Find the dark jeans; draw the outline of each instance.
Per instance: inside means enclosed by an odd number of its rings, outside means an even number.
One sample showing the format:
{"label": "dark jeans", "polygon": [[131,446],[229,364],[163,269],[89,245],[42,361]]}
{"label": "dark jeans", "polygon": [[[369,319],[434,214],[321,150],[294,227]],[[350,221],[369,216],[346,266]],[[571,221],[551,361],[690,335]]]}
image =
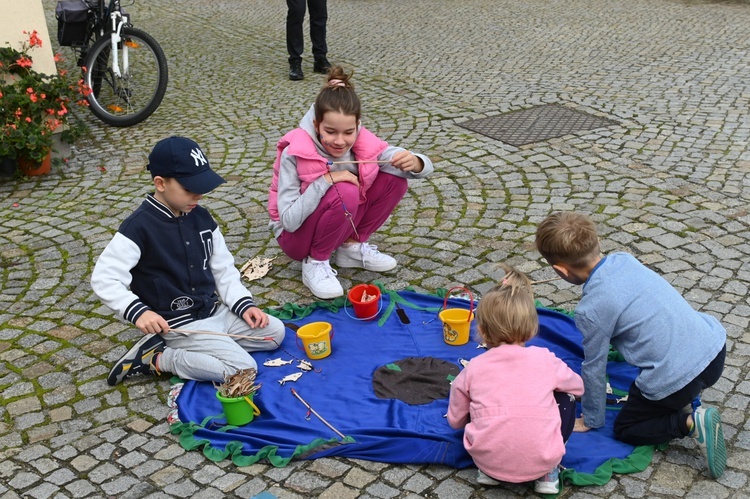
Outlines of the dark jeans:
{"label": "dark jeans", "polygon": [[681,410],[688,405],[700,394],[702,390],[715,384],[723,372],[726,350],[726,344],[723,349],[701,374],[681,389],[663,399],[654,401],[645,398],[634,382],[630,388],[627,401],[622,408],[614,423],[614,432],[617,439],[632,445],[648,445],[665,443],[673,439],[687,436],[686,420],[687,414]]}
{"label": "dark jeans", "polygon": [[312,44],[312,52],[315,60],[325,58],[327,53],[326,34],[327,12],[327,0],[287,0],[288,12],[286,22],[286,40],[290,63],[301,61],[304,45],[303,23],[306,9],[309,6],[310,22],[310,36]]}

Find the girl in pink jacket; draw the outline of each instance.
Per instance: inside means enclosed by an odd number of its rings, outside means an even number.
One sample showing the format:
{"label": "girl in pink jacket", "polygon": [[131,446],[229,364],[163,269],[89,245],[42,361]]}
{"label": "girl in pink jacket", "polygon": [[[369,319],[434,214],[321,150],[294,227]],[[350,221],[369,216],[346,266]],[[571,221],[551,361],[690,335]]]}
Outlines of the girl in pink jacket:
{"label": "girl in pink jacket", "polygon": [[489,350],[474,358],[452,383],[447,423],[455,429],[464,428],[464,445],[479,469],[477,482],[487,485],[497,485],[499,480],[516,483],[534,480],[535,492],[554,495],[559,492],[558,468],[565,451],[565,442],[571,434],[575,420],[575,397],[583,394],[582,378],[546,348],[532,346],[526,347],[525,342],[537,335],[538,319],[529,278],[511,267],[504,267],[506,274],[502,282],[483,297],[477,308],[478,334]]}
{"label": "girl in pink jacket", "polygon": [[434,170],[429,157],[387,144],[361,125],[361,105],[348,73],[337,65],[329,70],[327,79],[314,104],[300,122],[299,127],[286,134],[277,144],[277,153],[268,201],[269,226],[280,247],[288,257],[302,262],[302,281],[318,299],[332,299],[344,294],[331,263],[340,268],[360,268],[377,272],[390,271],[398,265],[396,259],[379,251],[369,240],[370,236],[383,225],[407,192],[408,180],[424,178]]}

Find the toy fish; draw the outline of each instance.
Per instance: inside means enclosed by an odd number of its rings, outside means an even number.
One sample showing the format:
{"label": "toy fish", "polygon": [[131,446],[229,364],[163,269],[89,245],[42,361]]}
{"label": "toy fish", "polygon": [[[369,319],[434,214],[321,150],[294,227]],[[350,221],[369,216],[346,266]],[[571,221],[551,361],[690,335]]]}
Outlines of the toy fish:
{"label": "toy fish", "polygon": [[304,371],[309,371],[313,369],[313,367],[311,363],[305,360],[300,360],[299,364],[296,367]]}
{"label": "toy fish", "polygon": [[294,361],[290,360],[286,361],[280,358],[275,358],[277,359],[270,359],[266,360],[263,364],[265,366],[273,367],[277,367],[285,365],[290,364]]}
{"label": "toy fish", "polygon": [[295,382],[305,373],[301,372],[297,372],[286,376],[280,380],[278,380],[279,384],[283,385],[287,382]]}

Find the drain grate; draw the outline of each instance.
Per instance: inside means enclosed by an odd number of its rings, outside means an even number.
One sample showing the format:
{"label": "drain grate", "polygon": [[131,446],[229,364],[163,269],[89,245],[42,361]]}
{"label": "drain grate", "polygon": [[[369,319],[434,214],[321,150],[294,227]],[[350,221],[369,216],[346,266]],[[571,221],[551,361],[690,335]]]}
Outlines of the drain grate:
{"label": "drain grate", "polygon": [[618,125],[616,121],[603,118],[567,108],[556,104],[550,104],[479,119],[457,124],[462,127],[514,146],[520,146],[562,136],[573,133]]}

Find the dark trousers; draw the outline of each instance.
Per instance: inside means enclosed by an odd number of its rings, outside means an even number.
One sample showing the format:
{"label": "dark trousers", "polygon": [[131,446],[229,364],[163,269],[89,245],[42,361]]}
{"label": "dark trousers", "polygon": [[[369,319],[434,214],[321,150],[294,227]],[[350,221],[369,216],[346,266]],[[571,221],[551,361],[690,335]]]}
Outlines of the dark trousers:
{"label": "dark trousers", "polygon": [[681,410],[689,405],[704,389],[711,386],[717,382],[723,371],[726,352],[726,345],[722,350],[700,375],[676,392],[663,399],[654,401],[645,398],[634,382],[630,388],[627,401],[622,408],[614,423],[614,432],[617,439],[632,445],[651,445],[664,443],[676,438],[687,437],[688,431],[686,424],[687,414]]}
{"label": "dark trousers", "polygon": [[310,21],[310,36],[312,44],[312,52],[315,59],[325,58],[327,53],[326,34],[327,12],[327,0],[287,0],[288,12],[286,22],[286,40],[290,63],[301,61],[304,48],[304,42],[303,23],[307,5],[309,9]]}
{"label": "dark trousers", "polygon": [[564,443],[568,440],[573,431],[576,418],[576,402],[574,397],[568,393],[560,392],[554,392],[555,399],[557,403],[561,419],[561,431]]}

